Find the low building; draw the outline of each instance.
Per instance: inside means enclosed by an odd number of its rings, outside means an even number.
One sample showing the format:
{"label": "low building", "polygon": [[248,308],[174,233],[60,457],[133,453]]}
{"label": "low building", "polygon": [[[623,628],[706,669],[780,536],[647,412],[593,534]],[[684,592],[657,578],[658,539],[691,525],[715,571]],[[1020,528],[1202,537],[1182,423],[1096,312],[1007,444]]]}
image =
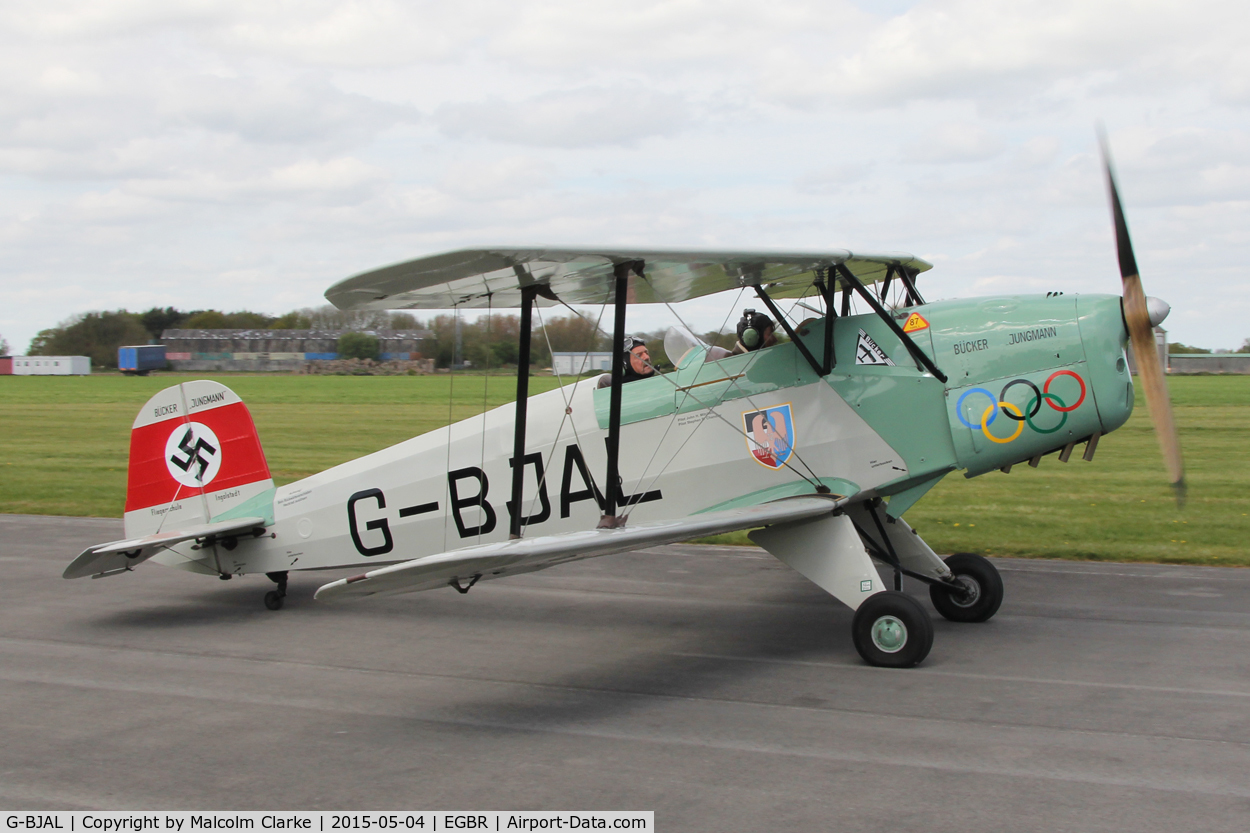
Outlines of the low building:
{"label": "low building", "polygon": [[11,360],[11,375],[46,376],[91,375],[91,359],[86,356],[13,356]]}
{"label": "low building", "polygon": [[552,369],[555,374],[561,376],[580,375],[584,373],[610,371],[612,366],[612,352],[552,352]]}
{"label": "low building", "polygon": [[[174,371],[300,371],[309,362],[338,360],[337,341],[347,330],[204,330],[170,329],[161,333],[167,360]],[[380,345],[379,359],[383,361],[410,361],[422,358],[422,349],[432,336],[428,330],[377,330],[366,332],[378,338]]]}
{"label": "low building", "polygon": [[1175,375],[1214,374],[1250,374],[1250,353],[1197,354],[1196,353],[1170,354],[1168,373]]}

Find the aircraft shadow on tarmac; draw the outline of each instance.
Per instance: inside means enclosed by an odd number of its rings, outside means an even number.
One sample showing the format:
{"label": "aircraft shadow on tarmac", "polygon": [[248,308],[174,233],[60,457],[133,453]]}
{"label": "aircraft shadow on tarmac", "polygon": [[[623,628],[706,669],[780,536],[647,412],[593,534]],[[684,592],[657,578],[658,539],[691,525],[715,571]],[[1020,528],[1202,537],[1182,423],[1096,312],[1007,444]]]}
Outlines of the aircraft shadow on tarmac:
{"label": "aircraft shadow on tarmac", "polygon": [[[422,650],[458,651],[462,644],[497,645],[501,673],[493,674],[480,663],[491,663],[489,652],[464,679],[474,696],[445,701],[435,709],[449,721],[504,726],[560,726],[597,721],[635,711],[650,697],[689,698],[737,697],[733,692],[774,671],[766,661],[805,661],[830,666],[861,664],[847,632],[852,612],[796,576],[751,587],[745,595],[634,597],[613,593],[570,593],[541,580],[486,586],[466,596],[435,592],[348,604],[321,604],[310,599],[315,587],[336,577],[327,575],[293,579],[287,608],[276,614],[257,604],[266,584],[257,580],[235,582],[229,587],[203,586],[143,607],[90,617],[92,627],[144,630],[211,628],[220,625],[246,626],[299,621],[309,629],[328,628],[351,639],[360,661],[375,635],[383,629],[421,635]],[[520,632],[549,633],[553,627],[576,635],[560,646],[540,645],[532,668],[518,674],[515,653],[535,649]],[[484,680],[513,682],[545,688],[549,694],[518,701],[514,690],[496,685],[472,686],[472,678],[480,675]],[[428,665],[428,657],[412,653],[410,664],[392,654],[385,659],[390,668],[409,666],[413,672],[447,673]],[[833,701],[798,695],[782,704],[820,708]],[[383,639],[373,651],[408,651],[392,639]],[[936,630],[945,632],[950,624],[934,615]]]}

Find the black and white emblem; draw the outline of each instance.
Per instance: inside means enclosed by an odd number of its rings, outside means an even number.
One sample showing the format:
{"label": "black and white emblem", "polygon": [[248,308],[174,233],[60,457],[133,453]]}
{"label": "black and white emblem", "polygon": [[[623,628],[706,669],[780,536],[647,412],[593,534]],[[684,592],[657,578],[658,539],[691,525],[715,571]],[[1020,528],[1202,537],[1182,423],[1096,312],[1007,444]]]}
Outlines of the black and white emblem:
{"label": "black and white emblem", "polygon": [[165,459],[170,475],[183,486],[194,487],[205,486],[215,478],[221,466],[221,445],[215,433],[202,423],[192,422],[177,425],[166,440]]}
{"label": "black and white emblem", "polygon": [[895,364],[878,344],[861,328],[859,331],[856,352],[856,365],[864,365],[896,366]]}

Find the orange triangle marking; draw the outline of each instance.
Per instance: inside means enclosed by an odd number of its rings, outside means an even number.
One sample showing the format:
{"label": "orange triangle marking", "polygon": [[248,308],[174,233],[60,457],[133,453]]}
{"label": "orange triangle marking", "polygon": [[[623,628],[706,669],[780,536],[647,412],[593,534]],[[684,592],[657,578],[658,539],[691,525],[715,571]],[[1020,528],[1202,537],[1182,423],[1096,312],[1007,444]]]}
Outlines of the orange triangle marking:
{"label": "orange triangle marking", "polygon": [[910,333],[928,328],[930,326],[928,321],[919,314],[913,312],[909,317],[902,328],[904,333]]}

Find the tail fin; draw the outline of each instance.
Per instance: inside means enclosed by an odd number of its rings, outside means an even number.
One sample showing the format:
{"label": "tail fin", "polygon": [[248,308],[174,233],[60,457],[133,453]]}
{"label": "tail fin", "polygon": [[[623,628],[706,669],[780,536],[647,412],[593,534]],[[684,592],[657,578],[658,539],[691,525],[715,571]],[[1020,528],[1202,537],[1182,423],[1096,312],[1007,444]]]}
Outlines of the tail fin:
{"label": "tail fin", "polygon": [[174,531],[194,525],[207,523],[274,486],[252,417],[237,393],[214,381],[198,380],[167,388],[151,398],[136,417],[132,427],[124,533],[129,537]]}

